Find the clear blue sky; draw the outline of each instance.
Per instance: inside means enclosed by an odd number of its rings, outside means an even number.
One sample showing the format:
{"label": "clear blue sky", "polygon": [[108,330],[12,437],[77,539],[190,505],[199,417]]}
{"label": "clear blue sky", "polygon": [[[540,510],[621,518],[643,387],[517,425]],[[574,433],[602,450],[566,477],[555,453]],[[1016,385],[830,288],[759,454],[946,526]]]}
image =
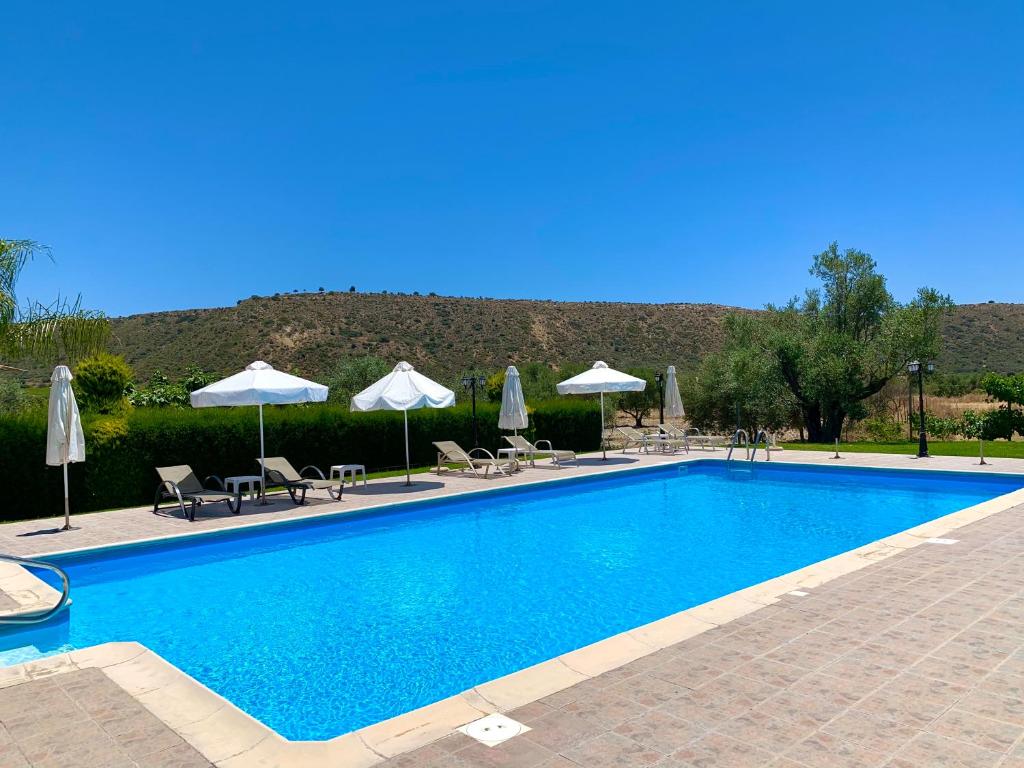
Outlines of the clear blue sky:
{"label": "clear blue sky", "polygon": [[25,273],[21,294],[38,299],[81,292],[85,304],[115,315],[168,308],[228,305],[251,294],[323,287],[509,297],[646,301],[703,301],[752,306],[785,299],[807,285],[809,256],[834,240],[872,252],[901,298],[927,282],[961,301],[1024,301],[1024,6],[1021,0],[829,3],[813,2],[429,2],[100,2],[8,0],[0,8],[0,236],[36,239],[52,246],[56,263],[36,262]]}

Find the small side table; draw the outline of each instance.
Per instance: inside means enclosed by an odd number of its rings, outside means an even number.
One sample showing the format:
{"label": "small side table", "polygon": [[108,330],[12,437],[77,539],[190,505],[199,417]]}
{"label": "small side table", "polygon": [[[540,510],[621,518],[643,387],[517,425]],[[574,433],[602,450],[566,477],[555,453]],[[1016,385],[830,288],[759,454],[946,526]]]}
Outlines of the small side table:
{"label": "small side table", "polygon": [[255,475],[248,475],[246,476],[238,476],[226,477],[224,480],[226,491],[232,493],[240,493],[241,487],[248,486],[249,501],[253,500],[256,489],[259,489],[260,496],[263,493],[262,480],[261,476]]}
{"label": "small side table", "polygon": [[360,464],[344,464],[342,465],[334,465],[330,467],[330,479],[341,478],[344,485],[346,475],[350,476],[352,485],[355,486],[357,482],[357,472],[362,474],[362,484],[366,486],[366,477],[365,466]]}
{"label": "small side table", "polygon": [[503,458],[508,459],[511,463],[512,471],[519,471],[519,462],[518,457],[519,449],[512,447],[508,448],[499,448],[496,453],[496,456],[499,460]]}

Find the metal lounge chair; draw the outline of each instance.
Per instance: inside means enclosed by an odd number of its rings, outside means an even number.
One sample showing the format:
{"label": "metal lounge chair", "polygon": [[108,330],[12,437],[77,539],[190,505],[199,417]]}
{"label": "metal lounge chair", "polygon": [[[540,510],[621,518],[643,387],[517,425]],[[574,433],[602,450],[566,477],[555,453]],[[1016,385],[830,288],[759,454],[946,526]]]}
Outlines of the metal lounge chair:
{"label": "metal lounge chair", "polygon": [[731,442],[731,438],[727,436],[702,434],[699,428],[691,427],[685,431],[686,438],[690,446],[699,446],[702,450],[709,449],[713,451],[720,447],[727,447]]}
{"label": "metal lounge chair", "polygon": [[617,427],[616,430],[623,436],[624,440],[622,451],[624,454],[628,448],[636,446],[639,451],[649,452],[652,447],[664,444],[663,438],[659,435],[649,435],[641,432],[637,429],[632,427]]}
{"label": "metal lounge chair", "polygon": [[[201,483],[189,465],[180,465],[168,467],[157,467],[156,471],[160,479],[154,498],[154,514],[158,511],[162,501],[172,499],[176,501],[182,513],[190,522],[194,522],[197,509],[205,503],[226,502],[230,511],[234,514],[239,514],[241,505],[241,492],[240,488],[233,494],[226,492],[223,481],[218,476],[209,476]],[[213,489],[205,487],[212,480],[218,487]],[[190,503],[190,508],[186,512],[185,503],[187,499]]]}
{"label": "metal lounge chair", "polygon": [[[297,472],[287,459],[280,457],[272,457],[264,459],[263,464],[268,484],[284,486],[288,492],[293,502],[297,505],[304,504],[307,491],[314,490],[327,490],[330,497],[336,500],[341,500],[344,483],[343,479],[327,479],[321,470],[314,466],[309,465]],[[317,477],[306,477],[308,470],[316,473]]]}
{"label": "metal lounge chair", "polygon": [[516,456],[523,456],[528,458],[531,466],[535,466],[535,460],[538,455],[550,455],[555,466],[561,468],[564,462],[574,462],[578,467],[578,460],[575,452],[571,450],[565,450],[553,449],[551,442],[546,440],[539,440],[535,443],[531,443],[521,435],[506,436],[503,437],[516,451]]}
{"label": "metal lounge chair", "polygon": [[659,424],[659,429],[661,433],[661,437],[665,442],[667,446],[671,448],[673,452],[681,448],[688,454],[691,446],[686,432],[683,430],[673,426],[665,424]]}
{"label": "metal lounge chair", "polygon": [[[507,475],[506,467],[510,469],[514,466],[514,461],[510,459],[497,459],[488,450],[481,448],[475,448],[467,452],[456,443],[452,441],[437,441],[432,444],[438,449],[438,463],[436,472],[439,476],[443,471],[451,469],[445,464],[454,464],[456,469],[463,472],[469,470],[477,477],[481,476],[478,470],[483,469],[483,477],[487,477],[492,467],[498,474]],[[473,454],[478,452],[484,454],[484,458],[476,458]]]}

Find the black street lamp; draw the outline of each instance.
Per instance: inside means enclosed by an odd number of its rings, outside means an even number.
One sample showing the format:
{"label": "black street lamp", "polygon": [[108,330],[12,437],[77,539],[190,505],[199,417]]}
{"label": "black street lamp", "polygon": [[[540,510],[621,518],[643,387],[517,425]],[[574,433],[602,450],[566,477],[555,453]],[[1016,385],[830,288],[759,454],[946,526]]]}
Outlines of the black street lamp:
{"label": "black street lamp", "polygon": [[925,458],[929,457],[926,432],[925,415],[923,392],[923,376],[926,369],[928,373],[933,372],[935,367],[933,362],[928,361],[925,365],[916,360],[908,363],[908,372],[911,374],[917,374],[918,379],[919,401],[919,443],[918,458]]}
{"label": "black street lamp", "polygon": [[462,377],[461,383],[463,387],[471,392],[472,404],[473,439],[474,449],[479,447],[478,429],[476,407],[476,395],[478,387],[484,387],[486,384],[486,378],[482,376],[471,375]]}
{"label": "black street lamp", "polygon": [[665,391],[664,386],[664,374],[660,373],[655,373],[654,378],[657,384],[659,392],[659,425],[664,423],[664,395]]}

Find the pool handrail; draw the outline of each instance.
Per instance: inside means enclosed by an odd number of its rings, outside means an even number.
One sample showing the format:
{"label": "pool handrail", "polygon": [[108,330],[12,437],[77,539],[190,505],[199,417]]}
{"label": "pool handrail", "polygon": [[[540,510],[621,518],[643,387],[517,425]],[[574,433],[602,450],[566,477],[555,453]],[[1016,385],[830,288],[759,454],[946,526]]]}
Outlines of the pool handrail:
{"label": "pool handrail", "polygon": [[64,608],[68,601],[70,593],[70,580],[68,574],[61,568],[51,563],[4,554],[0,554],[0,561],[9,562],[25,567],[38,568],[49,570],[55,573],[61,578],[62,584],[61,596],[56,605],[44,611],[12,615],[0,616],[0,625],[16,625],[40,623],[47,620]]}
{"label": "pool handrail", "polygon": [[746,430],[742,429],[737,429],[733,436],[726,459],[731,461],[733,450],[740,444],[739,440],[742,435],[742,444],[745,449],[745,457],[748,461],[750,458],[750,445],[749,436]]}
{"label": "pool handrail", "polygon": [[770,461],[771,451],[769,436],[765,429],[761,429],[757,433],[753,442],[752,451],[748,459],[753,462],[755,460],[758,444],[763,441],[765,447],[766,461]]}

